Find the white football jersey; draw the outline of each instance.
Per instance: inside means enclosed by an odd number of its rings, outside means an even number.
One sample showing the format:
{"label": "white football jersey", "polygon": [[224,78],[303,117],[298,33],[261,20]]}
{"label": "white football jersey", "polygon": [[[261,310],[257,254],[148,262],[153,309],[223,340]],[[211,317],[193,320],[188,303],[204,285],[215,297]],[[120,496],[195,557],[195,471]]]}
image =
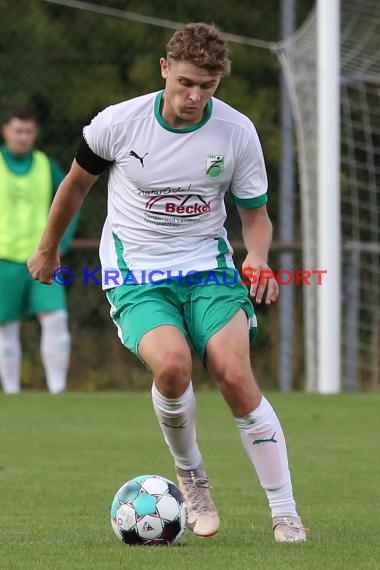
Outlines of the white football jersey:
{"label": "white football jersey", "polygon": [[[95,154],[114,163],[110,166],[108,185],[108,211],[101,238],[100,257],[102,267],[103,289],[123,284],[123,275],[134,273],[129,282],[144,282],[149,272],[157,280],[167,273],[172,275],[210,269],[233,267],[232,251],[224,225],[226,214],[224,198],[227,191],[231,191],[235,202],[242,207],[255,208],[267,202],[267,179],[262,150],[254,125],[247,117],[216,98],[209,100],[201,123],[180,129],[172,128],[159,113],[164,91],[160,91],[132,99],[109,107],[99,113],[83,131],[86,142]],[[116,275],[115,270],[121,273],[115,280]]]}

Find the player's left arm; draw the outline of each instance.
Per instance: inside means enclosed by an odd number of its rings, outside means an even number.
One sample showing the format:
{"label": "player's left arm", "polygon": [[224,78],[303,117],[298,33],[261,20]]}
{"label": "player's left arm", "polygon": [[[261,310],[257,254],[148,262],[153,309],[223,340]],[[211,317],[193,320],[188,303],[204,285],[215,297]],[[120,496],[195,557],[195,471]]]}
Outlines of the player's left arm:
{"label": "player's left arm", "polygon": [[270,247],[272,240],[272,225],[267,212],[266,206],[263,205],[255,208],[245,208],[237,206],[239,215],[242,223],[242,234],[244,243],[248,253],[243,263],[243,273],[251,282],[250,289],[250,293],[257,303],[261,303],[266,290],[265,303],[270,304],[278,299],[279,292],[279,287],[273,273],[268,264],[268,256]]}

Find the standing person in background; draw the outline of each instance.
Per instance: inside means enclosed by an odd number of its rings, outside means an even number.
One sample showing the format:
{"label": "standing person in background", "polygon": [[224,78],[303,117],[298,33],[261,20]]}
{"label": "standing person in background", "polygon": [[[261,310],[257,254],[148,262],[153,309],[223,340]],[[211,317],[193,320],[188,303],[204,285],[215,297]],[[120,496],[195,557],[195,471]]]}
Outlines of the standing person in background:
{"label": "standing person in background", "polygon": [[[3,145],[0,149],[0,378],[4,392],[8,394],[20,393],[21,387],[21,365],[22,353],[20,337],[21,320],[37,315],[41,328],[41,354],[48,388],[51,393],[63,392],[66,388],[70,351],[70,340],[64,287],[55,283],[51,288],[33,280],[27,268],[27,261],[39,242],[45,226],[53,196],[64,176],[62,169],[44,153],[34,148],[38,132],[37,116],[32,110],[14,108],[5,113],[2,128]],[[73,221],[60,244],[60,254],[65,253],[75,230],[76,220]]]}
{"label": "standing person in background", "polygon": [[[153,376],[152,396],[154,409],[175,464],[177,477],[188,507],[188,525],[197,536],[208,537],[219,530],[219,517],[213,501],[196,433],[196,401],[191,378],[192,360],[188,338],[215,378],[234,418],[244,446],[268,498],[275,540],[279,542],[304,542],[306,536],[294,499],[283,430],[274,409],[260,391],[251,367],[249,343],[256,330],[256,319],[247,289],[237,276],[225,227],[226,211],[224,201],[226,192],[231,192],[242,221],[242,233],[247,252],[243,269],[253,268],[258,281],[251,283],[250,293],[257,303],[277,301],[279,289],[267,263],[272,236],[272,226],[266,210],[267,180],[262,150],[256,130],[249,118],[214,96],[222,77],[228,74],[230,66],[226,42],[217,28],[203,23],[194,23],[176,31],[167,45],[166,56],[159,59],[165,89],[108,107],[96,116],[83,132],[83,139],[69,173],[61,185],[53,204],[42,240],[28,265],[33,277],[44,283],[52,283],[54,271],[59,265],[58,244],[66,228],[102,171],[109,168],[107,219],[104,224],[100,248],[104,285],[121,341],[146,364]],[[229,462],[228,450],[224,450],[222,461]]]}

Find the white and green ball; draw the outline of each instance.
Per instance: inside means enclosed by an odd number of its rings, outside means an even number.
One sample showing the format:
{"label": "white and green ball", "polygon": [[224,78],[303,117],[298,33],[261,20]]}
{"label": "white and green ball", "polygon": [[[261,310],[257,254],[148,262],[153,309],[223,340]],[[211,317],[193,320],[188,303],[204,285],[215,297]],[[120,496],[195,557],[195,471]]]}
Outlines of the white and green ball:
{"label": "white and green ball", "polygon": [[187,508],[182,493],[172,481],[157,475],[141,475],[130,480],[123,484],[114,497],[111,507],[111,523],[118,540],[130,545],[167,545],[177,543],[184,532],[187,520]]}

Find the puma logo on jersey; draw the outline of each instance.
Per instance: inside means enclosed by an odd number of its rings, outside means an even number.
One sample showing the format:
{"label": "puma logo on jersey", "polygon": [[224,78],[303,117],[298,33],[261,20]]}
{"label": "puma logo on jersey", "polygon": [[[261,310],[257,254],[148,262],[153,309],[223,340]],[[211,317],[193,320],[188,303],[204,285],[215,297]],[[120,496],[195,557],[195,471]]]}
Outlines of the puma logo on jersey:
{"label": "puma logo on jersey", "polygon": [[135,151],[131,150],[129,154],[129,156],[133,156],[135,158],[139,160],[143,168],[144,166],[144,162],[143,162],[145,157],[150,153],[147,152],[143,155],[145,156],[140,157]]}

